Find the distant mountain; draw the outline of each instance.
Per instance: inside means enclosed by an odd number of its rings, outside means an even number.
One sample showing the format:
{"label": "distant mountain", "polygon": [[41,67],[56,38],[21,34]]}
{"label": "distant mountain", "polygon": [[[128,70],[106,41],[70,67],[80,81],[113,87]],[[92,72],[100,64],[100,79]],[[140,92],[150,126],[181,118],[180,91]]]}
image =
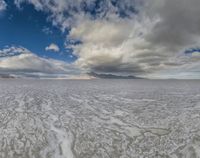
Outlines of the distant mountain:
{"label": "distant mountain", "polygon": [[96,78],[107,79],[142,79],[142,78],[129,75],[127,76],[116,75],[110,74],[100,74],[92,72],[87,74]]}
{"label": "distant mountain", "polygon": [[14,76],[7,74],[0,74],[0,79],[3,78],[16,78]]}

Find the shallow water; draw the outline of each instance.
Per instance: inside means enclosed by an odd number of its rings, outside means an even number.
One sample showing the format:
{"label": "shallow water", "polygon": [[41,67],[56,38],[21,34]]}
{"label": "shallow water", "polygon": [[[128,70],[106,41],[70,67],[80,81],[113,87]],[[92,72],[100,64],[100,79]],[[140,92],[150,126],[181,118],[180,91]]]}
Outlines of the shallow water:
{"label": "shallow water", "polygon": [[185,81],[167,80],[163,81],[155,80],[91,80],[87,81],[71,80],[60,81],[52,80],[18,80],[6,79],[0,81],[0,158],[200,158],[200,81]]}

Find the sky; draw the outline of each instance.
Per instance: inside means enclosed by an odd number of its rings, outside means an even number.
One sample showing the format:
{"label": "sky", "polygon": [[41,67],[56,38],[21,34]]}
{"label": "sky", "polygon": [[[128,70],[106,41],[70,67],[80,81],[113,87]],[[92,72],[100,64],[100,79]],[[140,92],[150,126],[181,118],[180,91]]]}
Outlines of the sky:
{"label": "sky", "polygon": [[104,74],[110,74],[118,76],[132,76],[145,78],[160,79],[176,78],[177,79],[200,79],[200,16],[200,0],[96,0],[0,0],[0,75],[24,76],[33,77],[76,78],[93,78],[92,73],[96,76]]}

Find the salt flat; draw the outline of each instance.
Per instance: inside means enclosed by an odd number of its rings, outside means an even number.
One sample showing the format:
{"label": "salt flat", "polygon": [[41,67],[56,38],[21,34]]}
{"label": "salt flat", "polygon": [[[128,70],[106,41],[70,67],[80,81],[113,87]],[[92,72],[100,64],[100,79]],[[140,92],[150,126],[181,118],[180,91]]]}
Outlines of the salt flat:
{"label": "salt flat", "polygon": [[0,158],[200,158],[200,81],[152,80],[90,80],[86,81],[76,80],[30,80],[0,79]]}

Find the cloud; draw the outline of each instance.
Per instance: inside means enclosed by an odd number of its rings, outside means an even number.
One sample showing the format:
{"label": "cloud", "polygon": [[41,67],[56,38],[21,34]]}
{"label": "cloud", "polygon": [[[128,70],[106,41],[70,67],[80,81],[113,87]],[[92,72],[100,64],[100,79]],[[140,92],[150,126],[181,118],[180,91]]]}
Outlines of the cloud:
{"label": "cloud", "polygon": [[23,47],[19,46],[20,47],[10,46],[12,47],[6,46],[5,47],[5,48],[0,50],[0,57],[1,59],[5,57],[9,57],[18,55],[23,54],[30,54],[31,52],[27,49]]}
{"label": "cloud", "polygon": [[79,1],[69,0],[15,0],[16,5],[20,7],[22,3],[27,2],[33,4],[37,10],[43,11],[49,14],[48,19],[54,25],[60,28],[64,33],[67,29],[70,35],[66,34],[66,41],[70,40],[75,41],[80,41],[79,44],[74,44],[66,46],[73,48],[73,54],[78,57],[74,64],[85,71],[99,73],[124,74],[144,77],[165,76],[174,76],[181,74],[193,73],[200,77],[200,73],[196,70],[200,60],[197,56],[189,57],[184,54],[187,49],[199,47],[200,43],[200,19],[199,14],[200,0],[117,0],[105,0],[101,1],[95,0],[77,0]]}
{"label": "cloud", "polygon": [[166,58],[167,55],[160,53],[165,50],[161,47],[156,48],[155,46],[151,45],[151,43],[145,39],[145,36],[148,32],[150,27],[155,23],[147,19],[145,19],[142,23],[137,20],[131,21],[129,19],[125,19],[95,20],[85,19],[72,29],[70,33],[69,38],[82,40],[81,44],[73,46],[74,54],[79,57],[75,64],[81,67],[93,72],[93,71],[101,73],[114,73],[138,75],[149,73],[158,69],[162,67],[162,63]]}
{"label": "cloud", "polygon": [[57,45],[53,43],[51,44],[45,48],[46,51],[50,51],[59,52],[60,50],[61,49],[57,46],[59,45]]}
{"label": "cloud", "polygon": [[158,3],[160,4],[158,8],[154,9],[153,15],[157,15],[159,19],[159,20],[156,24],[152,29],[152,33],[150,34],[149,35],[148,39],[155,44],[160,44],[173,50],[175,49],[179,49],[183,47],[187,47],[189,45],[199,44],[198,39],[199,41],[200,31],[200,17],[198,16],[200,13],[199,6],[200,8],[200,1],[198,0],[189,0],[191,1],[185,0],[159,0]]}
{"label": "cloud", "polygon": [[[0,74],[21,74],[25,76],[31,74],[35,76],[38,76],[42,74],[48,76],[55,76],[53,77],[63,76],[68,77],[72,75],[79,75],[81,71],[72,64],[68,64],[64,62],[56,60],[50,59],[41,58],[25,48],[21,47],[15,47],[13,46],[0,50],[1,59],[0,57]],[[7,54],[7,56],[4,55]]]}
{"label": "cloud", "polygon": [[104,18],[109,17],[113,15],[122,16],[127,16],[131,17],[133,14],[137,12],[137,10],[136,6],[137,6],[141,3],[136,0],[101,0],[103,1],[95,0],[41,0],[14,0],[15,4],[20,8],[21,8],[23,3],[28,3],[32,4],[35,8],[36,10],[40,11],[44,11],[50,14],[48,18],[48,20],[52,21],[53,25],[59,26],[63,32],[68,28],[76,22],[77,21],[73,19],[75,19],[80,16],[85,15],[92,18]]}
{"label": "cloud", "polygon": [[53,31],[49,28],[45,26],[44,26],[42,30],[42,32],[46,34],[46,35],[50,35],[53,34]]}
{"label": "cloud", "polygon": [[7,5],[5,1],[4,0],[0,0],[0,12],[4,11],[5,10],[6,10]]}
{"label": "cloud", "polygon": [[[108,19],[95,19],[95,20],[86,18],[79,20],[78,24],[72,28],[69,37],[73,39],[78,39],[82,41],[82,44],[73,46],[74,52],[78,57],[76,64],[90,71],[109,73],[131,74],[143,77],[150,77],[156,74],[159,76],[161,71],[167,74],[175,75],[186,71],[190,71],[189,69],[185,69],[185,66],[191,67],[193,70],[199,61],[196,57],[195,60],[189,57],[186,61],[183,53],[186,49],[195,47],[199,45],[199,35],[200,31],[199,26],[200,19],[196,16],[199,14],[200,1],[196,0],[189,1],[185,0],[152,0],[144,3],[144,5],[140,7],[140,12],[131,18],[120,18],[115,16]],[[200,76],[199,72],[195,72],[198,76]]]}

